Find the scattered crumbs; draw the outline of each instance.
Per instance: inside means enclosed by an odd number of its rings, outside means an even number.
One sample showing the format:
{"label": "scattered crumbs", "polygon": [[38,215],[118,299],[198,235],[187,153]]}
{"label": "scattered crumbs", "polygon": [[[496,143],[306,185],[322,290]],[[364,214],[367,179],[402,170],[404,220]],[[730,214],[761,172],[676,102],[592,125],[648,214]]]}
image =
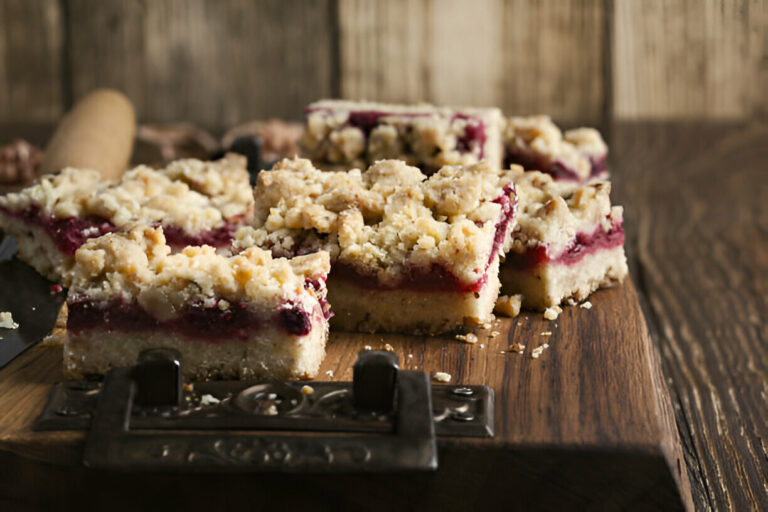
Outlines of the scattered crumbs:
{"label": "scattered crumbs", "polygon": [[294,406],[298,404],[298,400],[294,399],[291,399],[290,402],[290,404]]}
{"label": "scattered crumbs", "polygon": [[406,356],[410,359],[414,358],[413,357],[413,354],[411,353],[410,353]]}
{"label": "scattered crumbs", "polygon": [[274,416],[278,414],[278,410],[275,404],[271,404],[263,411],[263,415]]}
{"label": "scattered crumbs", "polygon": [[541,336],[550,336],[552,335],[552,331],[545,331],[540,333]]}
{"label": "scattered crumbs", "polygon": [[275,393],[270,393],[267,395],[267,399],[270,400],[275,400],[277,398],[277,394]]}
{"label": "scattered crumbs", "polygon": [[210,394],[205,394],[201,396],[200,405],[203,406],[214,405],[220,403],[220,400]]}
{"label": "scattered crumbs", "polygon": [[580,303],[580,307],[588,310],[592,308],[592,304],[590,301],[586,301],[581,304]]}
{"label": "scattered crumbs", "polygon": [[500,331],[493,330],[490,334],[491,337],[495,337],[499,335],[500,333]]}
{"label": "scattered crumbs", "polygon": [[310,395],[314,393],[314,388],[311,388],[313,387],[307,385],[303,385],[301,389],[302,394],[306,395]]}
{"label": "scattered crumbs", "polygon": [[0,328],[13,329],[17,329],[20,325],[14,321],[10,312],[0,312]]}
{"label": "scattered crumbs", "polygon": [[479,347],[481,349],[485,348],[485,345],[484,344],[480,344]]}
{"label": "scattered crumbs", "polygon": [[500,295],[497,299],[494,311],[495,313],[513,318],[519,315],[522,303],[522,295]]}
{"label": "scattered crumbs", "polygon": [[32,311],[36,311],[36,307],[34,306],[32,306],[31,309]]}
{"label": "scattered crumbs", "polygon": [[188,392],[192,392],[194,389],[194,385],[190,383],[184,383],[183,385],[183,389]]}
{"label": "scattered crumbs", "polygon": [[473,333],[469,333],[465,334],[457,334],[456,337],[457,340],[460,340],[470,344],[474,344],[478,342],[478,336]]}
{"label": "scattered crumbs", "polygon": [[569,297],[566,301],[567,304],[573,306],[577,304],[577,302],[573,297]]}
{"label": "scattered crumbs", "polygon": [[550,320],[556,320],[561,312],[562,312],[562,309],[558,306],[554,306],[552,307],[546,308],[543,315],[545,319]]}
{"label": "scattered crumbs", "polygon": [[542,346],[545,348],[549,348],[549,344],[548,343],[544,343]]}
{"label": "scattered crumbs", "polygon": [[364,350],[368,351],[372,350],[372,346],[368,345],[365,345],[364,348]]}
{"label": "scattered crumbs", "polygon": [[502,350],[498,353],[502,354],[506,354],[506,351]]}
{"label": "scattered crumbs", "polygon": [[545,344],[538,347],[534,348],[531,354],[531,358],[538,359],[545,349],[549,347],[549,344]]}
{"label": "scattered crumbs", "polygon": [[390,352],[394,352],[394,348],[388,343],[387,342],[384,346],[384,350]]}
{"label": "scattered crumbs", "polygon": [[509,349],[510,351],[521,354],[523,353],[526,347],[527,346],[519,343],[515,343],[511,345],[510,344]]}
{"label": "scattered crumbs", "polygon": [[334,374],[333,370],[329,370],[325,372],[325,375],[329,377],[333,377],[334,375]]}
{"label": "scattered crumbs", "polygon": [[482,324],[481,323],[481,327],[486,330],[492,328],[493,326],[494,325],[490,322]]}
{"label": "scattered crumbs", "polygon": [[452,376],[449,374],[445,372],[435,372],[432,376],[433,380],[437,382],[447,383],[451,381]]}

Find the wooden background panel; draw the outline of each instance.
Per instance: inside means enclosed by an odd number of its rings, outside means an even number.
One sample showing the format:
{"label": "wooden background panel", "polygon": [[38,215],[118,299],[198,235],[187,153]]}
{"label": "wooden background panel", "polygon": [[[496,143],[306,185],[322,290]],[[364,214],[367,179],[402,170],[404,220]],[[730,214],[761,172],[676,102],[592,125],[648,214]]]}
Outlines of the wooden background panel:
{"label": "wooden background panel", "polygon": [[0,119],[5,121],[46,122],[58,117],[63,110],[62,87],[62,55],[64,42],[61,9],[59,0],[3,0],[0,4]]}
{"label": "wooden background panel", "polygon": [[258,2],[231,0],[223,3],[212,0],[164,0],[142,3],[91,2],[86,0],[69,0],[69,54],[71,64],[73,92],[75,98],[98,86],[112,86],[124,89],[135,103],[140,118],[145,121],[167,121],[190,120],[208,127],[222,128],[247,119],[275,116],[290,118],[301,118],[303,105],[320,96],[332,96],[333,73],[335,68],[332,36],[335,17],[329,1],[308,2],[275,0]]}
{"label": "wooden background panel", "polygon": [[603,2],[596,0],[573,0],[553,2],[529,2],[525,0],[506,0],[504,8],[502,26],[503,92],[500,104],[505,112],[523,114],[548,113],[559,121],[598,124],[606,113],[605,60],[607,50],[606,17],[610,14]]}
{"label": "wooden background panel", "polygon": [[640,2],[629,0],[615,0],[613,69],[614,73],[614,113],[617,118],[738,118],[765,117],[768,111],[768,0],[651,0]]}

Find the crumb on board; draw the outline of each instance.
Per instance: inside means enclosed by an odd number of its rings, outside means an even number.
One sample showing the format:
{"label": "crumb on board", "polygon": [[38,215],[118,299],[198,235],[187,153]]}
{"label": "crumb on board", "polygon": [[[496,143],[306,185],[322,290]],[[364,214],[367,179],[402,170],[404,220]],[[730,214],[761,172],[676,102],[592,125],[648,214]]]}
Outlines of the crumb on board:
{"label": "crumb on board", "polygon": [[333,370],[329,370],[325,372],[325,375],[329,377],[333,377],[334,375],[334,374]]}
{"label": "crumb on board", "polygon": [[220,403],[219,399],[210,394],[205,394],[201,396],[200,405],[203,406],[214,405]]}
{"label": "crumb on board", "polygon": [[314,393],[314,388],[308,385],[303,385],[301,389],[302,394],[306,395],[310,395]]}
{"label": "crumb on board", "polygon": [[557,319],[562,310],[559,306],[555,306],[547,308],[546,308],[543,315],[545,319],[552,321]]}
{"label": "crumb on board", "polygon": [[17,329],[20,325],[14,321],[10,312],[0,312],[0,328],[11,329]]}
{"label": "crumb on board", "polygon": [[270,404],[263,412],[264,415],[273,416],[278,415],[278,410],[275,404]]}
{"label": "crumb on board", "polygon": [[372,346],[370,345],[365,345],[364,348],[364,350],[368,351],[372,350]]}
{"label": "crumb on board", "polygon": [[549,347],[549,345],[545,343],[546,344],[544,344],[533,349],[531,356],[534,359],[538,359],[543,352],[543,351]]}
{"label": "crumb on board", "polygon": [[433,373],[432,377],[434,381],[439,382],[446,383],[451,381],[451,375],[445,372],[438,371]]}
{"label": "crumb on board", "polygon": [[383,348],[385,349],[383,350],[390,352],[394,352],[394,349],[392,345],[388,343],[386,343]]}
{"label": "crumb on board", "polygon": [[495,337],[499,335],[500,333],[500,331],[493,330],[490,334],[491,337]]}
{"label": "crumb on board", "polygon": [[521,354],[523,353],[526,347],[527,346],[519,343],[515,343],[509,346],[509,351],[510,351]]}
{"label": "crumb on board", "polygon": [[414,358],[413,357],[413,354],[411,353],[410,353],[406,356],[410,359]]}
{"label": "crumb on board", "polygon": [[485,347],[485,345],[484,344],[480,344],[479,347],[480,349],[484,349]]}
{"label": "crumb on board", "polygon": [[500,295],[497,299],[494,311],[495,313],[513,318],[519,315],[522,303],[522,295]]}
{"label": "crumb on board", "polygon": [[592,308],[592,304],[590,301],[586,301],[580,304],[580,307],[588,310]]}
{"label": "crumb on board", "polygon": [[540,333],[540,336],[550,336],[552,335],[552,331],[545,331]]}
{"label": "crumb on board", "polygon": [[478,342],[478,338],[476,334],[472,333],[468,333],[466,334],[457,334],[456,337],[457,340],[463,341],[470,344],[475,344]]}

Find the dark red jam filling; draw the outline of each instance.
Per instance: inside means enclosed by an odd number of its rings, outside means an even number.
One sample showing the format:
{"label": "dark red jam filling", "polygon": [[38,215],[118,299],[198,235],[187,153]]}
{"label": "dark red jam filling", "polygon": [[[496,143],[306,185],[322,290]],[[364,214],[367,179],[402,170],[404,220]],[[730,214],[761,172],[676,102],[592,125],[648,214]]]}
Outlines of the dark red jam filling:
{"label": "dark red jam filling", "polygon": [[310,314],[291,302],[285,303],[270,320],[248,310],[245,303],[237,303],[224,310],[220,309],[217,304],[211,307],[207,307],[201,303],[190,304],[181,314],[170,320],[159,320],[148,313],[140,306],[134,303],[127,303],[119,299],[105,303],[96,303],[87,298],[68,301],[67,329],[75,332],[79,332],[95,328],[125,332],[139,333],[161,329],[187,338],[215,342],[237,339],[246,339],[255,331],[270,323],[289,334],[298,335],[307,335],[311,329]]}
{"label": "dark red jam filling", "polygon": [[492,248],[481,278],[470,284],[460,281],[452,272],[440,265],[434,264],[427,269],[420,267],[406,267],[402,269],[403,278],[396,286],[388,287],[382,285],[376,276],[359,273],[356,268],[351,265],[339,262],[333,263],[329,279],[335,279],[353,282],[357,286],[367,289],[399,289],[420,292],[456,292],[460,293],[479,292],[487,282],[488,278],[487,271],[499,252],[507,232],[508,226],[514,215],[516,196],[514,200],[510,198],[514,190],[513,185],[508,185],[504,190],[503,194],[493,201],[503,206],[500,220],[495,226],[495,232]]}
{"label": "dark red jam filling", "polygon": [[[468,121],[464,134],[457,140],[457,151],[464,153],[470,152],[479,147],[479,159],[484,158],[484,151],[487,138],[484,123],[479,119],[463,114],[456,114],[451,120],[458,118],[463,119]],[[425,117],[431,115],[427,113],[398,113],[375,111],[351,111],[345,125],[354,127],[359,129],[363,132],[367,141],[372,130],[380,124],[380,118],[387,116],[410,117]],[[308,109],[307,114],[316,110]],[[331,113],[325,109],[316,109],[324,111]]]}
{"label": "dark red jam filling", "polygon": [[[505,159],[505,165],[516,164],[521,165],[526,170],[537,170],[551,175],[555,180],[562,181],[581,181],[581,178],[575,169],[568,166],[559,160],[551,162],[543,158],[538,158],[529,154],[508,152]],[[606,162],[606,156],[604,155],[598,158],[590,158],[590,177],[599,176],[607,171]]]}
{"label": "dark red jam filling", "polygon": [[593,177],[598,176],[607,172],[606,155],[603,155],[597,158],[590,158],[591,168],[591,176]]}
{"label": "dark red jam filling", "polygon": [[223,226],[204,231],[193,235],[176,226],[162,226],[166,241],[169,246],[179,248],[189,246],[196,246],[207,245],[218,248],[230,246],[234,237],[234,234],[238,226],[228,223]]}
{"label": "dark red jam filling", "polygon": [[562,253],[555,257],[550,256],[547,245],[542,245],[529,249],[523,253],[510,252],[506,256],[505,264],[520,270],[528,270],[545,263],[551,263],[569,265],[577,263],[585,256],[603,249],[610,249],[623,245],[625,236],[622,223],[618,222],[613,225],[610,230],[604,231],[599,225],[592,234],[584,233],[579,233]]}
{"label": "dark red jam filling", "polygon": [[108,220],[94,216],[83,218],[72,217],[64,218],[57,218],[52,215],[45,215],[39,207],[32,206],[23,212],[13,212],[5,208],[0,207],[0,211],[9,216],[19,219],[27,224],[42,228],[52,240],[59,251],[69,257],[73,257],[76,250],[88,240],[118,230]]}

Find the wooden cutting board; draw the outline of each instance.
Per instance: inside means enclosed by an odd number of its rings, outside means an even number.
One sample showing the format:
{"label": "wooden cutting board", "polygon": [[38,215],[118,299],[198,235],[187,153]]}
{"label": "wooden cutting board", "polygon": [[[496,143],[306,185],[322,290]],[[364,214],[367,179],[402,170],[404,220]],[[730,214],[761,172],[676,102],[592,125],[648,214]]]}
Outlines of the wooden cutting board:
{"label": "wooden cutting board", "polygon": [[[452,383],[490,385],[496,395],[495,435],[494,439],[439,438],[439,470],[434,473],[398,475],[230,475],[129,474],[86,469],[81,463],[84,432],[31,432],[31,425],[43,406],[51,385],[61,379],[61,348],[34,346],[0,372],[0,510],[39,508],[149,509],[165,506],[189,509],[219,509],[222,505],[288,509],[311,506],[313,510],[372,509],[467,510],[490,506],[524,510],[599,509],[691,509],[689,484],[665,384],[632,282],[595,293],[590,299],[593,308],[567,307],[556,321],[546,321],[540,313],[524,313],[514,319],[500,319],[492,329],[478,332],[478,344],[469,344],[451,337],[421,337],[333,332],[318,380],[351,380],[355,355],[367,345],[378,349],[389,343],[399,356],[402,368],[452,374]],[[509,351],[510,344],[525,344],[524,354]],[[546,343],[550,346],[534,359],[533,349]]]}

